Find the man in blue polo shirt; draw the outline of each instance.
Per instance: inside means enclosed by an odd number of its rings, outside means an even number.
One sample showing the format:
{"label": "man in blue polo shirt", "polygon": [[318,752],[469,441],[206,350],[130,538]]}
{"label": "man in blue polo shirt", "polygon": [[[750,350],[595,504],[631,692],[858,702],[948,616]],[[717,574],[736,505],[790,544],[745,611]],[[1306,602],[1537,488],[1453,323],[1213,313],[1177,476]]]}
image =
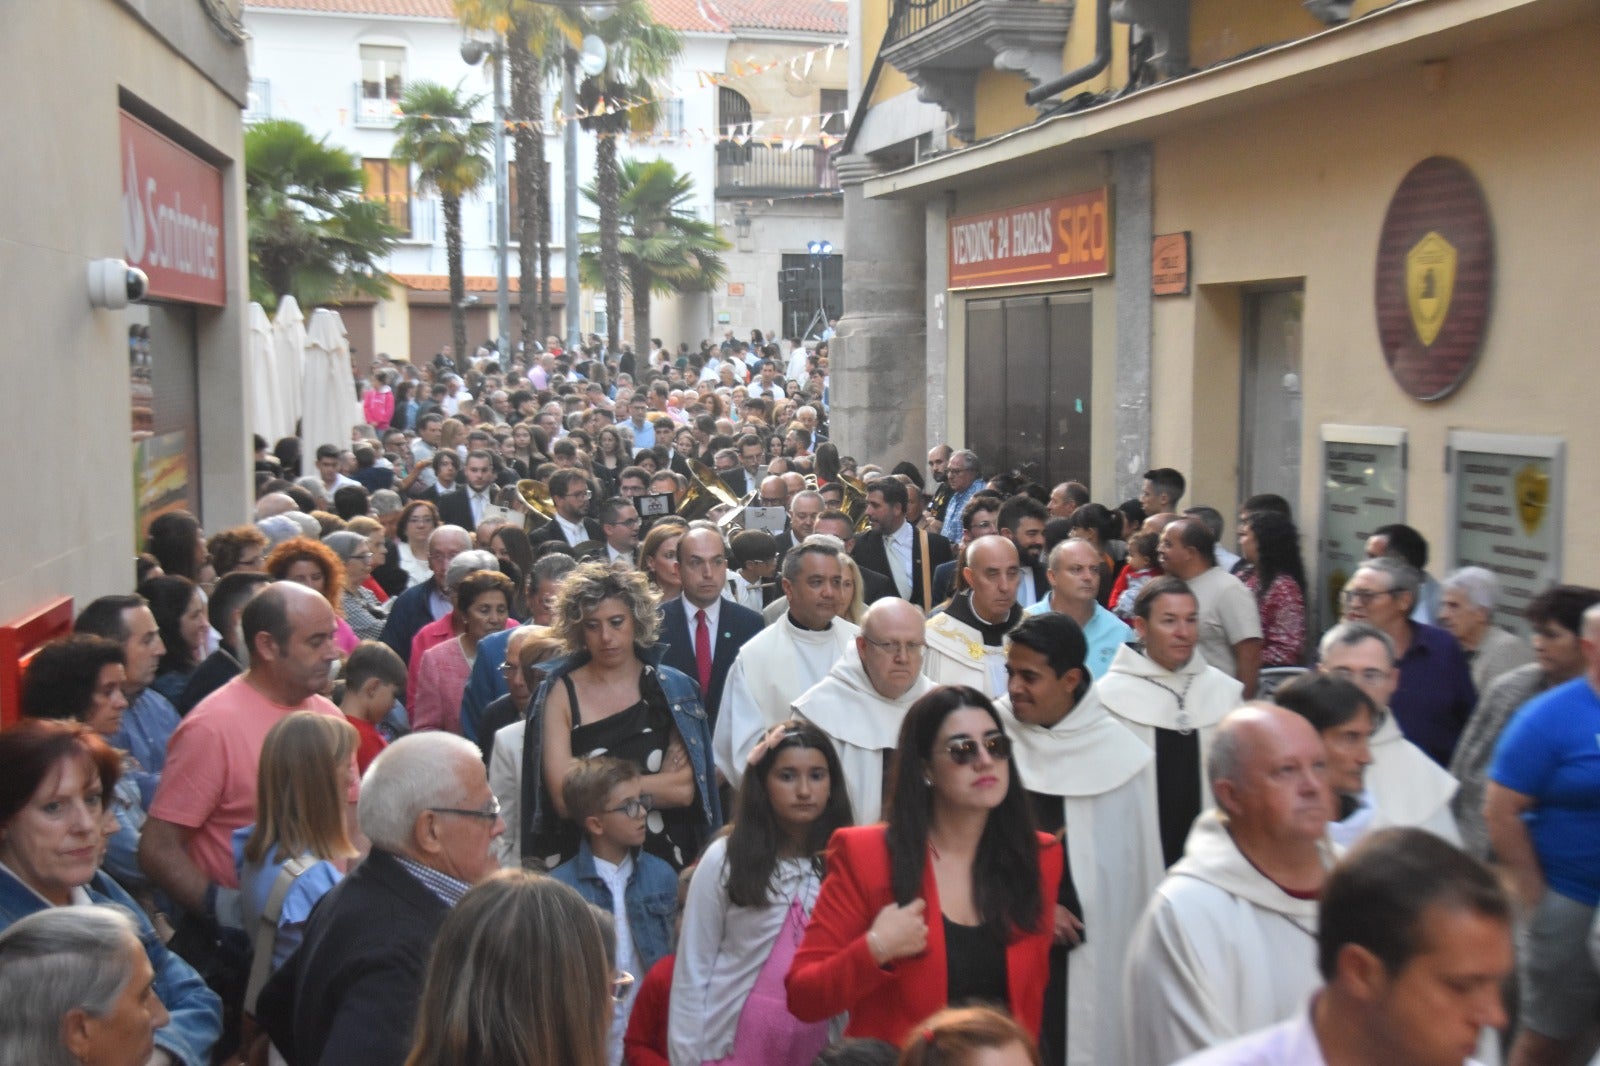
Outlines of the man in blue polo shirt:
{"label": "man in blue polo shirt", "polygon": [[1049,555],[1049,567],[1046,574],[1051,591],[1049,596],[1024,609],[1028,615],[1056,612],[1069,616],[1078,623],[1086,639],[1088,648],[1086,665],[1095,681],[1105,674],[1119,647],[1135,639],[1135,634],[1129,626],[1097,602],[1101,562],[1097,551],[1088,541],[1069,539],[1058,543]]}

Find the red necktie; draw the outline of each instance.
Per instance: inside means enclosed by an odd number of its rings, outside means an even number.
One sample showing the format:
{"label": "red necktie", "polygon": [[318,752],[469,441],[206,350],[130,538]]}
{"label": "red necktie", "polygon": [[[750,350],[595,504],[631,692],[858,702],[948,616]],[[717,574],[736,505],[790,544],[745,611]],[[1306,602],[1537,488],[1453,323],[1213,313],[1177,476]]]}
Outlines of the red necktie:
{"label": "red necktie", "polygon": [[697,622],[696,626],[695,645],[698,678],[703,699],[709,699],[709,692],[712,670],[712,658],[710,634],[705,611],[701,608],[696,615]]}

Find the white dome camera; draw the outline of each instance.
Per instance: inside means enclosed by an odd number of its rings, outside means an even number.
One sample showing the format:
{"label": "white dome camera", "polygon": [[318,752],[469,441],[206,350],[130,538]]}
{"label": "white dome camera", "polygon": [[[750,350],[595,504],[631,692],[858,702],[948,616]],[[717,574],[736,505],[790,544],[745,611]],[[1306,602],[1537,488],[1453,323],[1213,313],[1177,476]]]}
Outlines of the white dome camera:
{"label": "white dome camera", "polygon": [[149,293],[149,278],[143,270],[131,266],[121,259],[102,259],[91,261],[88,266],[88,279],[89,297],[92,308],[120,309],[135,301],[143,300]]}

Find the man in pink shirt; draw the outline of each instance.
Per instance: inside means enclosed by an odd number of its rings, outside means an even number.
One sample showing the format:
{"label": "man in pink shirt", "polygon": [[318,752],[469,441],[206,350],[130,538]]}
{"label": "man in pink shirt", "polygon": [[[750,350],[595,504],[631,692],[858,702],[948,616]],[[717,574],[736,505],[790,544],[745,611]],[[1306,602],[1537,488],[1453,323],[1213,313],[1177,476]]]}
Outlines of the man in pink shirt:
{"label": "man in pink shirt", "polygon": [[200,702],[181,723],[169,743],[166,772],[150,808],[139,846],[139,864],[152,881],[183,908],[230,928],[243,928],[231,841],[234,830],[255,822],[259,757],[266,733],[289,713],[301,710],[339,716],[338,708],[320,694],[341,654],[335,642],[336,619],[326,599],[307,587],[280,581],[265,588],[245,605],[240,619],[243,638],[249,653],[249,669]]}

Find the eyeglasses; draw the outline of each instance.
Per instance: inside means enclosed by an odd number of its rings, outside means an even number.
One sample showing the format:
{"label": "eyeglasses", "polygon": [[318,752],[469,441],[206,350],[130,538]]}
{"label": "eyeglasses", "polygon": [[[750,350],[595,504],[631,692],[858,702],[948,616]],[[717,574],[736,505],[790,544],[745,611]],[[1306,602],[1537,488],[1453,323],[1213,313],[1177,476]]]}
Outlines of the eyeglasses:
{"label": "eyeglasses", "polygon": [[920,655],[926,647],[925,643],[920,641],[899,642],[887,641],[879,641],[863,636],[862,639],[872,646],[888,653],[895,657]]}
{"label": "eyeglasses", "polygon": [[481,819],[491,822],[498,820],[501,814],[501,807],[497,798],[492,798],[488,807],[483,809],[467,809],[443,807],[431,807],[426,809],[434,813],[449,814]]}
{"label": "eyeglasses", "polygon": [[1341,601],[1347,604],[1353,603],[1367,604],[1379,596],[1392,595],[1395,590],[1391,589],[1378,590],[1358,589],[1345,588],[1340,595]]}
{"label": "eyeglasses", "polygon": [[[978,757],[980,742],[967,736],[949,741],[944,750],[956,766],[965,766],[974,762]],[[997,761],[1008,761],[1011,754],[1012,744],[1010,738],[1000,732],[994,732],[982,737],[981,745],[991,758]]]}
{"label": "eyeglasses", "polygon": [[355,554],[349,557],[350,559],[363,562],[370,561],[374,556],[374,552],[368,552]]}
{"label": "eyeglasses", "polygon": [[631,519],[614,522],[608,524],[630,528],[636,528],[641,524],[641,520],[636,517]]}
{"label": "eyeglasses", "polygon": [[588,499],[592,497],[592,492],[588,490],[583,490],[578,492],[574,492],[566,494],[565,498],[574,499]]}
{"label": "eyeglasses", "polygon": [[625,1002],[635,983],[635,976],[625,971],[619,971],[610,981],[610,994],[614,1003],[621,1004]]}
{"label": "eyeglasses", "polygon": [[606,809],[601,813],[620,813],[631,819],[645,816],[654,809],[653,797],[649,794],[642,794],[636,798],[631,798],[618,807]]}

